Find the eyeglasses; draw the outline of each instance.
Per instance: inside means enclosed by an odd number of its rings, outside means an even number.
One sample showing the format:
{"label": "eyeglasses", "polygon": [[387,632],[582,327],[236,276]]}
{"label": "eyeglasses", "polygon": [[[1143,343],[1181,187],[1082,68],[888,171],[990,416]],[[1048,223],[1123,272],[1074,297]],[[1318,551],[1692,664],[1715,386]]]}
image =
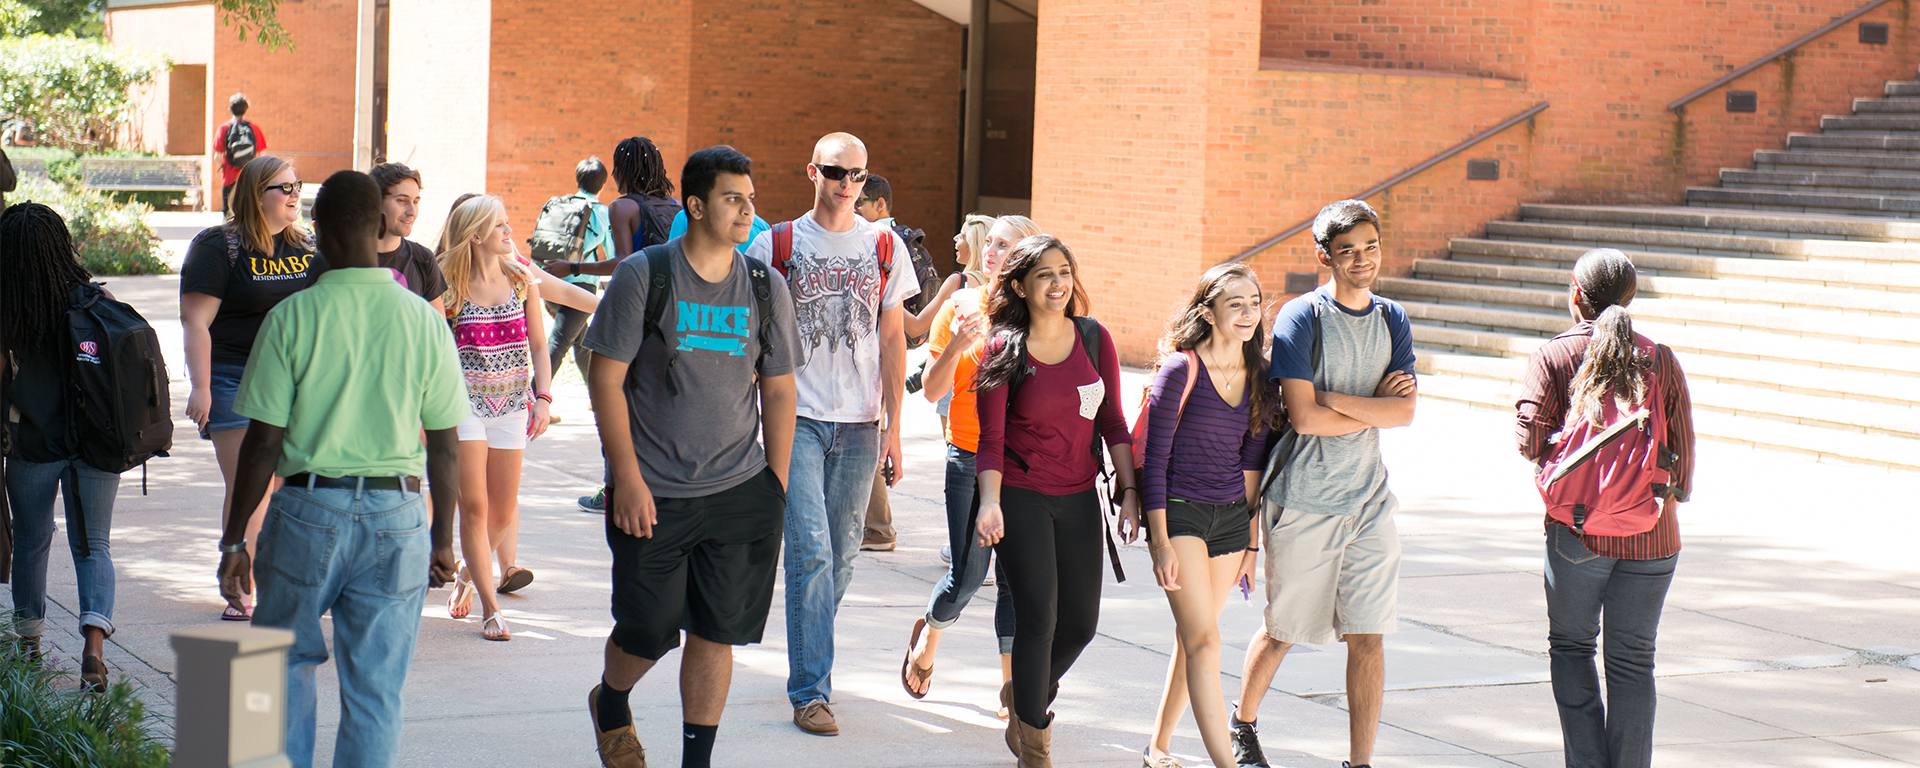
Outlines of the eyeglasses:
{"label": "eyeglasses", "polygon": [[881,198],[873,197],[863,197],[856,200],[856,205],[867,205],[878,201]]}
{"label": "eyeglasses", "polygon": [[850,169],[832,165],[816,165],[816,167],[825,178],[832,181],[848,180],[854,183],[862,183],[866,181],[869,175],[868,170],[863,168],[855,169]]}
{"label": "eyeglasses", "polygon": [[302,189],[304,182],[300,181],[295,181],[278,185],[271,185],[267,187],[267,191],[278,191],[284,195],[292,196],[298,195]]}

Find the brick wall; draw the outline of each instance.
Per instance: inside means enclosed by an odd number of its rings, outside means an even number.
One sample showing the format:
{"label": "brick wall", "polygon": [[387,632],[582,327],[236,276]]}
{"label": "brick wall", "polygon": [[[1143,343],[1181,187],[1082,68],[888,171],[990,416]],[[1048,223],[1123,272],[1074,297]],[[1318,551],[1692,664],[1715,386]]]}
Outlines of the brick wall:
{"label": "brick wall", "polygon": [[412,239],[433,247],[452,201],[462,193],[487,190],[489,123],[491,119],[487,73],[490,62],[491,22],[486,3],[473,0],[407,0],[391,6],[389,50],[389,101],[387,159],[403,163],[421,172],[425,185]]}
{"label": "brick wall", "polygon": [[208,131],[230,118],[226,100],[236,92],[246,93],[251,104],[247,119],[261,126],[269,144],[266,153],[293,161],[302,180],[317,184],[333,172],[352,167],[352,130],[354,113],[357,0],[306,0],[280,3],[277,14],[297,47],[271,50],[249,39],[242,42],[234,30],[211,23],[214,56],[209,69],[209,99],[213,105]]}

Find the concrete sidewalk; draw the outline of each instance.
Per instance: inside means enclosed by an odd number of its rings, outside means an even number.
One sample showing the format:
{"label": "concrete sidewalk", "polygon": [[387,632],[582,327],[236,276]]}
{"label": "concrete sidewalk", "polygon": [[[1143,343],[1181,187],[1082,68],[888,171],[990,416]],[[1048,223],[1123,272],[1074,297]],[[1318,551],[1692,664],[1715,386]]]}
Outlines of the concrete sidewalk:
{"label": "concrete sidewalk", "polygon": [[[1703,443],[1695,500],[1680,509],[1686,545],[1662,623],[1656,766],[1920,766],[1920,566],[1913,475],[1807,462],[1799,457]],[[1438,402],[1424,403],[1414,427],[1386,433],[1404,547],[1399,632],[1387,638],[1387,693],[1376,766],[1556,766],[1563,763],[1547,674],[1540,506],[1512,444],[1510,415]],[[576,510],[573,499],[597,485],[598,449],[583,387],[570,372],[555,389],[563,422],[529,448],[523,477],[520,564],[537,572],[535,584],[502,602],[516,635],[510,644],[482,641],[478,621],[446,618],[446,589],[430,592],[408,691],[404,766],[597,765],[585,705],[610,625],[603,520]],[[844,735],[821,739],[795,729],[785,695],[784,611],[778,590],[764,643],[740,649],[715,764],[734,766],[958,766],[1010,764],[993,712],[999,680],[988,589],[944,640],[928,698],[907,698],[897,679],[909,628],[943,569],[940,442],[930,406],[909,398],[906,479],[892,492],[901,546],[889,553],[863,553],[840,617],[835,708]],[[137,471],[124,479],[114,526],[118,595],[109,663],[146,685],[155,709],[171,713],[173,659],[168,634],[214,621],[221,607],[214,583],[221,483],[210,449],[182,419],[172,457],[151,462],[146,497]],[[1172,646],[1172,620],[1143,546],[1121,552],[1130,581],[1104,590],[1100,635],[1064,681],[1053,752],[1061,765],[1139,765]],[[1337,766],[1346,755],[1342,648],[1300,646],[1285,662],[1260,715],[1263,740],[1276,766]],[[678,764],[677,654],[670,654],[637,688],[633,700],[641,738],[658,766]],[[176,407],[188,392],[178,350],[177,277],[109,279],[109,288],[141,309],[169,341]],[[66,666],[77,666],[71,558],[56,543],[49,631]],[[1260,622],[1260,592],[1250,602],[1230,600],[1223,617],[1225,685],[1231,697],[1246,641]],[[1189,718],[1176,737],[1173,751],[1192,767],[1207,762]],[[322,765],[329,764],[335,692],[322,697]],[[1141,376],[1130,375],[1126,403],[1136,403]]]}

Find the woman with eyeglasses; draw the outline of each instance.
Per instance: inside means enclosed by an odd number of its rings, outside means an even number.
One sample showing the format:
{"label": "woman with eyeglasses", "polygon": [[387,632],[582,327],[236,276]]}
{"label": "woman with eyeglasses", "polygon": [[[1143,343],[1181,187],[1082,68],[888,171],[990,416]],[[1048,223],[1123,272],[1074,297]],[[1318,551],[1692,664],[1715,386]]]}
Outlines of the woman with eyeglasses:
{"label": "woman with eyeglasses", "polygon": [[[256,335],[270,309],[290,295],[309,286],[327,267],[300,221],[301,182],[291,162],[263,154],[246,163],[235,182],[225,224],[204,230],[191,241],[181,274],[181,318],[191,388],[185,414],[199,427],[201,438],[212,440],[227,492],[221,503],[223,528],[230,503],[239,448],[250,421],[231,409]],[[245,541],[251,555],[272,487],[251,520]],[[243,596],[243,608],[226,607],[222,620],[250,621],[252,594]]]}

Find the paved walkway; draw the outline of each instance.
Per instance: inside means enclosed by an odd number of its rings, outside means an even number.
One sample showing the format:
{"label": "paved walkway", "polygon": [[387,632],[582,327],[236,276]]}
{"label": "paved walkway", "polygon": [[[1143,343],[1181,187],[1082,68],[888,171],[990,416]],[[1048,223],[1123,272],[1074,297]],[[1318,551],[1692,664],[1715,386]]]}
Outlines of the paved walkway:
{"label": "paved walkway", "polygon": [[[1916,478],[1709,443],[1703,445],[1695,502],[1681,507],[1686,546],[1663,620],[1656,766],[1920,766],[1920,525],[1912,499]],[[1559,737],[1547,675],[1539,506],[1512,446],[1507,415],[1437,402],[1424,403],[1415,426],[1386,433],[1405,551],[1398,632],[1388,638],[1388,691],[1376,762],[1380,766],[1557,766]],[[583,388],[570,372],[556,389],[562,423],[528,450],[522,497],[521,562],[539,575],[531,587],[502,601],[517,634],[513,643],[483,642],[477,621],[446,618],[444,589],[431,592],[408,688],[404,765],[596,765],[584,705],[610,627],[603,522],[574,508],[573,497],[592,490],[598,450]],[[835,702],[843,736],[820,739],[794,729],[784,694],[785,644],[778,593],[764,644],[741,649],[715,762],[723,766],[934,766],[1010,765],[993,712],[998,681],[988,589],[943,644],[930,697],[912,701],[897,683],[907,632],[942,569],[938,427],[923,400],[908,404],[907,476],[893,496],[902,538],[898,551],[863,554],[841,615]],[[124,480],[113,533],[119,582],[111,665],[147,686],[155,709],[171,712],[173,660],[168,634],[213,621],[221,606],[214,583],[221,483],[209,447],[182,421],[173,457],[152,462],[144,497],[137,472]],[[1170,615],[1141,546],[1121,553],[1130,581],[1104,590],[1100,635],[1063,684],[1054,752],[1061,765],[1138,765],[1173,642]],[[1342,649],[1302,647],[1287,659],[1260,714],[1265,743],[1276,766],[1337,766],[1346,748]],[[677,764],[676,653],[639,686],[633,698],[641,736],[659,766]],[[176,406],[185,398],[175,307],[176,277],[109,279],[110,288],[145,311],[169,342]],[[1223,619],[1229,691],[1261,607],[1231,600]],[[71,634],[76,606],[70,559],[56,548],[51,630]],[[1201,765],[1203,750],[1189,720],[1173,747],[1188,765]],[[53,638],[70,667],[78,646],[70,634]],[[323,742],[338,714],[331,698],[322,700]],[[1136,402],[1140,376],[1131,376],[1127,402]]]}

